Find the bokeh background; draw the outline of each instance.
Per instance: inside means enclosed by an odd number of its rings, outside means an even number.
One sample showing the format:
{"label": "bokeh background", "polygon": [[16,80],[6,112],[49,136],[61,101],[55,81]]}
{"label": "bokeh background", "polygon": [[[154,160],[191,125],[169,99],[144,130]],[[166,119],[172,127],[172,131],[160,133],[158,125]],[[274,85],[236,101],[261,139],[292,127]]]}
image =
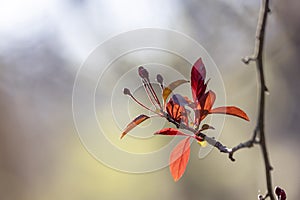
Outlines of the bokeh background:
{"label": "bokeh background", "polygon": [[[215,150],[204,159],[199,160],[197,156],[198,147],[193,145],[191,158],[185,174],[179,182],[174,183],[167,167],[154,173],[138,174],[127,174],[106,167],[91,156],[82,145],[75,128],[72,116],[72,89],[77,70],[95,46],[114,35],[134,29],[149,27],[172,29],[187,34],[203,45],[216,63],[223,77],[227,98],[227,103],[240,106],[250,115],[251,123],[245,123],[233,118],[227,117],[220,140],[231,147],[249,138],[255,125],[257,109],[257,86],[255,65],[244,66],[240,60],[244,56],[252,53],[254,44],[256,24],[260,2],[237,0],[166,1],[134,0],[129,1],[113,0],[107,1],[85,0],[43,0],[6,1],[2,0],[0,6],[0,156],[0,199],[40,200],[45,199],[166,199],[201,199],[205,200],[226,199],[255,199],[258,194],[265,192],[264,169],[261,154],[258,147],[236,153],[236,163],[230,162],[226,155],[221,154]],[[289,199],[299,199],[300,176],[298,171],[300,166],[299,150],[299,116],[298,99],[300,98],[299,81],[300,69],[298,65],[300,46],[298,33],[300,29],[299,22],[300,1],[292,0],[281,1],[273,0],[270,6],[272,10],[267,29],[265,58],[267,83],[270,93],[267,97],[266,118],[266,128],[269,150],[273,167],[273,184],[285,188]]]}

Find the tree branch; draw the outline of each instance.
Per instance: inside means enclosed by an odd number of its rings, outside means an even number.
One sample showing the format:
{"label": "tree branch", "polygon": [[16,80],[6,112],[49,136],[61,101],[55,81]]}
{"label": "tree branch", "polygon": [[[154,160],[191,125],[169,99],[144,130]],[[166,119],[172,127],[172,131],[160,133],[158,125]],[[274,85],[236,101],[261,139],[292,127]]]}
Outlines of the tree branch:
{"label": "tree branch", "polygon": [[269,5],[269,0],[262,0],[256,34],[255,47],[253,56],[247,57],[241,60],[247,65],[250,61],[255,61],[259,78],[260,93],[259,108],[257,123],[256,129],[253,136],[252,141],[258,136],[259,138],[258,143],[261,148],[264,160],[267,188],[267,193],[264,199],[269,196],[271,200],[275,200],[273,193],[272,184],[272,178],[271,173],[272,167],[270,163],[269,156],[266,144],[265,132],[264,127],[265,105],[265,94],[268,90],[266,86],[265,81],[263,61],[264,42],[265,36],[265,32],[267,21],[268,13],[270,12]]}

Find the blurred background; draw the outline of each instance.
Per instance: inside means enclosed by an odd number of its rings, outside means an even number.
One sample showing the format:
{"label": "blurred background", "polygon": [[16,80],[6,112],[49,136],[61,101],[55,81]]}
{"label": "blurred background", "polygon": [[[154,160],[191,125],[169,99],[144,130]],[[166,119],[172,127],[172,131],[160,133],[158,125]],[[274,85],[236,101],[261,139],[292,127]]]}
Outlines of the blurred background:
{"label": "blurred background", "polygon": [[[174,183],[167,167],[154,173],[138,174],[123,173],[106,167],[91,156],[82,145],[75,128],[72,116],[72,90],[77,70],[96,45],[117,34],[134,29],[149,27],[170,29],[185,33],[201,43],[216,63],[223,77],[227,98],[227,104],[241,106],[248,114],[252,122],[246,123],[230,117],[226,118],[225,124],[220,140],[229,146],[233,146],[249,138],[255,126],[257,110],[257,84],[255,68],[253,64],[246,66],[240,61],[243,56],[252,54],[260,1],[229,0],[194,0],[182,1],[132,0],[128,1],[114,0],[107,1],[87,0],[39,0],[9,1],[1,0],[0,13],[0,157],[0,199],[40,200],[45,199],[150,199],[201,199],[205,200],[228,199],[255,199],[259,193],[265,193],[265,185],[264,168],[260,151],[258,147],[236,153],[237,161],[233,163],[224,155],[215,150],[203,159],[199,160],[197,156],[198,147],[193,145],[187,170],[180,182]],[[300,117],[297,103],[300,96],[299,83],[300,85],[298,60],[300,49],[299,31],[300,1],[290,0],[283,1],[273,0],[270,6],[272,11],[268,21],[265,52],[266,80],[270,93],[267,97],[266,116],[266,127],[268,146],[273,167],[273,186],[278,185],[285,189],[289,199],[299,199],[300,173],[299,143]]]}

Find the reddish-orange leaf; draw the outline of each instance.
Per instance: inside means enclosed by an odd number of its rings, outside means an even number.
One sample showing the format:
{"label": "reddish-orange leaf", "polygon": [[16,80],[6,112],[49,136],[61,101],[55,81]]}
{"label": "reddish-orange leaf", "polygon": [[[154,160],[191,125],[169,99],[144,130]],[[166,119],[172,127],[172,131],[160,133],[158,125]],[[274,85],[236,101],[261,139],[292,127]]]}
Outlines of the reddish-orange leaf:
{"label": "reddish-orange leaf", "polygon": [[206,98],[204,106],[204,110],[209,110],[207,111],[211,110],[212,107],[215,101],[216,97],[215,93],[211,90],[209,90]]}
{"label": "reddish-orange leaf", "polygon": [[169,166],[171,174],[172,174],[174,181],[178,181],[182,176],[184,173],[189,159],[190,151],[190,137],[188,137],[183,140],[175,147],[171,153],[170,158],[170,166]]}
{"label": "reddish-orange leaf", "polygon": [[188,120],[187,113],[186,109],[182,106],[178,104],[171,98],[167,104],[166,105],[166,110],[167,112],[176,122],[181,123],[185,123],[186,125],[188,124]]}
{"label": "reddish-orange leaf", "polygon": [[172,128],[165,128],[163,129],[162,129],[154,133],[154,134],[163,135],[175,136],[179,135],[184,136],[191,136],[189,135],[184,133],[176,129]]}
{"label": "reddish-orange leaf", "polygon": [[179,105],[174,103],[174,101],[172,99],[167,103],[166,108],[166,109],[168,113],[171,117],[177,121],[180,121],[181,111],[182,113],[181,106]]}
{"label": "reddish-orange leaf", "polygon": [[150,117],[143,114],[142,114],[137,117],[131,122],[127,125],[125,129],[120,138],[122,139],[127,133],[139,124],[148,119],[149,117],[150,119]]}
{"label": "reddish-orange leaf", "polygon": [[172,92],[175,88],[185,83],[190,82],[186,80],[178,80],[176,81],[175,81],[171,83],[166,87],[163,90],[162,97],[163,95],[163,102],[165,103],[168,97]]}
{"label": "reddish-orange leaf", "polygon": [[200,99],[200,100],[197,104],[196,108],[194,110],[195,114],[195,118],[194,122],[196,125],[200,124],[200,123],[209,113],[209,111],[212,107],[215,101],[216,97],[215,93],[211,90],[210,90],[204,94]]}
{"label": "reddish-orange leaf", "polygon": [[249,118],[245,112],[238,108],[234,106],[223,106],[225,107],[221,107],[215,108],[209,111],[209,113],[224,114],[236,116],[248,121],[250,121]]}

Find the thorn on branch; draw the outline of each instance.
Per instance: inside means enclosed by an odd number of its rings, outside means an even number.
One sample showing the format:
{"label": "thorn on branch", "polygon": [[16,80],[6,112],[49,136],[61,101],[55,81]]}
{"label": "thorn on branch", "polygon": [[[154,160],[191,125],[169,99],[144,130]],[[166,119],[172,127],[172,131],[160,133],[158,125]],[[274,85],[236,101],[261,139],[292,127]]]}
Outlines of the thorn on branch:
{"label": "thorn on branch", "polygon": [[269,91],[266,85],[264,86],[264,90],[268,95],[269,93]]}
{"label": "thorn on branch", "polygon": [[252,61],[256,61],[258,59],[254,56],[247,56],[245,57],[244,57],[241,59],[244,64],[248,64]]}

